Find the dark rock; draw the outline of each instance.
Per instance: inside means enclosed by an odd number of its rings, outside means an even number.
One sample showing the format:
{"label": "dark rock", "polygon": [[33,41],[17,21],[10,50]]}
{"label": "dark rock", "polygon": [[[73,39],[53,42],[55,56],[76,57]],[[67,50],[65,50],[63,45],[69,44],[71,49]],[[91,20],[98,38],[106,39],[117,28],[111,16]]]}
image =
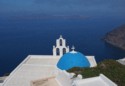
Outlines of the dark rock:
{"label": "dark rock", "polygon": [[125,25],[123,25],[119,27],[110,32],[109,32],[105,35],[104,40],[108,43],[114,46],[122,49],[125,50]]}

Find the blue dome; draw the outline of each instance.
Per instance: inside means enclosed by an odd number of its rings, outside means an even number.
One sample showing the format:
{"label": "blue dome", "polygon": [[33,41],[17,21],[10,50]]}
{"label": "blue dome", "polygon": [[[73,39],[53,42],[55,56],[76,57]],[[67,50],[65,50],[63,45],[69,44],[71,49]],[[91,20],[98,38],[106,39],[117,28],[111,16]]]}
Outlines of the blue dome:
{"label": "blue dome", "polygon": [[58,68],[63,70],[67,70],[74,67],[90,67],[90,64],[87,58],[86,59],[86,55],[85,57],[82,53],[73,51],[68,53],[67,53],[62,56],[57,64],[57,66]]}

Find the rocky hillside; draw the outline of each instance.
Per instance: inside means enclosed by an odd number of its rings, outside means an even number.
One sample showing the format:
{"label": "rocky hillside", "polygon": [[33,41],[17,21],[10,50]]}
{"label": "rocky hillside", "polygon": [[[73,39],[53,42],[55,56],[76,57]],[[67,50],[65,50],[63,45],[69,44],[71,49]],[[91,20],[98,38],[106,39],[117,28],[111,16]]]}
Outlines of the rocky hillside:
{"label": "rocky hillside", "polygon": [[125,50],[125,25],[123,25],[119,27],[110,32],[105,35],[104,39],[106,42],[112,44],[110,45],[114,45],[114,46],[122,49]]}
{"label": "rocky hillside", "polygon": [[114,60],[107,60],[103,61],[99,63],[98,63],[97,67],[93,68],[73,68],[67,71],[72,73],[73,72],[78,75],[79,74],[83,74],[81,75],[85,78],[89,78],[92,77],[99,76],[100,73],[104,74],[106,76],[114,82],[119,86],[125,86],[125,65],[121,65],[121,64]]}

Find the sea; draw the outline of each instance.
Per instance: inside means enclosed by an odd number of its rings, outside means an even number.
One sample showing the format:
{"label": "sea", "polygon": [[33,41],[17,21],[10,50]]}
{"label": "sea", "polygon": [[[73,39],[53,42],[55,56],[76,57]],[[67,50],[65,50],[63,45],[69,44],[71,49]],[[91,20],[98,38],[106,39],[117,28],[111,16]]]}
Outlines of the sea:
{"label": "sea", "polygon": [[61,34],[65,40],[66,38],[67,43],[70,47],[71,48],[73,44],[75,46],[75,50],[80,52],[84,54],[85,55],[91,55],[95,56],[97,62],[104,61],[102,60],[108,59],[112,59],[116,60],[125,57],[125,51],[115,47],[111,45],[104,42],[103,38],[107,32],[111,31],[115,28],[121,26],[119,25],[125,24],[125,17],[104,17],[100,16],[102,17],[98,17],[78,18],[40,18],[34,19],[36,18],[26,19],[20,19],[22,18],[16,19],[0,19],[0,76],[2,76],[5,74],[9,73],[16,67],[29,55],[51,55],[53,46],[54,45],[56,44],[56,38],[57,40]]}

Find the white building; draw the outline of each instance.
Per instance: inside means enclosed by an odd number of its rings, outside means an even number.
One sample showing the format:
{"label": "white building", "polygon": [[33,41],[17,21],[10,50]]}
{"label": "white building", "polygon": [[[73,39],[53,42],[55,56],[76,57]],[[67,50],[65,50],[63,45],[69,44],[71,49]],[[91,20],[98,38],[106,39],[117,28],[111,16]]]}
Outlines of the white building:
{"label": "white building", "polygon": [[83,80],[81,75],[77,75],[77,77],[73,78],[74,74],[75,73],[68,73],[65,71],[59,71],[58,75],[57,76],[53,76],[49,77],[36,80],[35,80],[31,82],[31,86],[117,86],[117,85],[105,76],[102,74],[98,75],[100,76],[88,78],[84,79]]}
{"label": "white building", "polygon": [[125,65],[125,58],[122,59],[116,60],[123,65]]}
{"label": "white building", "polygon": [[[82,77],[81,75],[77,76],[75,79],[71,78],[76,74],[72,73],[70,74],[65,71],[66,70],[59,70],[61,69],[57,68],[57,64],[59,60],[63,54],[69,52],[69,46],[66,46],[66,40],[62,38],[62,36],[57,40],[56,41],[56,46],[53,46],[53,55],[30,55],[21,63],[15,68],[5,80],[4,82],[0,84],[0,86],[98,86],[97,82],[101,83],[98,85],[105,86],[116,86],[113,82],[106,78],[102,76],[102,75],[96,78],[88,79],[82,79]],[[88,60],[90,63],[90,67],[94,67],[97,66],[94,56],[86,56]],[[89,84],[86,84],[87,83]]]}

